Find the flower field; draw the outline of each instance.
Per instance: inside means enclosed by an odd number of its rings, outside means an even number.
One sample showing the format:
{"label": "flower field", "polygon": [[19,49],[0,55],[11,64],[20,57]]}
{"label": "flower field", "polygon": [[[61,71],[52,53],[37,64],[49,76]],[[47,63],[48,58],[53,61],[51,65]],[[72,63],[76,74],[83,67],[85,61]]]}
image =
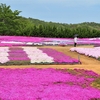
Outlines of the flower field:
{"label": "flower field", "polygon": [[71,51],[75,51],[81,54],[83,54],[87,56],[93,57],[97,59],[99,59],[100,57],[100,47],[88,48],[81,48],[75,47],[70,49]]}
{"label": "flower field", "polygon": [[[99,60],[95,60],[100,58],[100,38],[79,38],[78,41],[78,45],[83,45],[88,44],[88,46],[93,45],[95,46],[91,48],[83,48],[84,46],[80,48],[78,47],[73,47],[73,39],[69,38],[52,38],[34,37],[12,36],[0,36],[0,100],[100,100],[100,74],[99,74],[95,73],[97,69],[99,73],[99,64],[100,66]],[[76,58],[78,58],[78,55],[74,55],[77,53],[73,53],[70,51],[74,51],[77,52],[81,54],[81,59],[82,63],[80,65],[80,61]],[[82,57],[83,55],[89,56],[86,63],[85,61]],[[92,57],[97,58],[92,61],[91,61]],[[68,66],[73,68],[68,70]],[[90,62],[94,62],[92,64],[88,64],[87,62],[92,63]],[[64,45],[66,47],[60,47]],[[47,45],[43,47],[42,48],[43,45]],[[71,46],[66,46],[66,45],[70,45]],[[29,67],[24,67],[24,66],[28,66]],[[13,65],[13,67],[11,66],[9,65]],[[5,66],[8,65],[10,66]],[[18,66],[21,65],[23,66]],[[48,67],[43,67],[46,66]],[[15,69],[10,69],[13,68]],[[86,70],[84,69],[87,68]]]}
{"label": "flower field", "polygon": [[[0,46],[19,46],[34,45],[66,45],[64,46],[69,45],[73,45],[73,38],[51,38],[37,37],[32,37],[18,36],[0,36]],[[89,44],[88,45],[94,44],[92,45],[100,45],[100,38],[78,38],[78,44],[80,45],[82,45],[87,44],[85,45]]]}
{"label": "flower field", "polygon": [[[97,79],[100,79],[100,75],[97,74],[91,71],[89,71],[81,69],[82,70],[76,69],[72,70],[66,69],[49,69],[51,68],[45,69],[37,69],[33,68],[23,69],[2,69],[4,68],[0,69],[0,99],[3,100],[98,100],[100,99],[100,85],[99,83],[96,87],[96,85],[92,85],[93,83],[95,84]],[[98,98],[99,98],[99,99],[95,99]]]}
{"label": "flower field", "polygon": [[59,52],[53,49],[48,48],[44,48],[30,47],[0,47],[0,62],[1,66],[3,64],[18,64],[16,65],[21,64],[75,64],[80,62],[76,59],[72,58],[71,57],[66,55],[61,52]]}

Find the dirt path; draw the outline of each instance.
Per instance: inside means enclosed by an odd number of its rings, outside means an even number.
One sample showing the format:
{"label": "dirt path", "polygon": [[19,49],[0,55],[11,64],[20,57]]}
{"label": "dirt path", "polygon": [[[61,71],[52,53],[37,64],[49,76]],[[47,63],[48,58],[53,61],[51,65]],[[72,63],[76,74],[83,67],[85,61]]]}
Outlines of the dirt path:
{"label": "dirt path", "polygon": [[[83,69],[92,70],[97,73],[100,74],[100,61],[99,61],[94,58],[89,57],[82,55],[79,54],[75,52],[71,52],[70,49],[72,46],[64,46],[66,47],[58,46],[43,46],[42,49],[44,47],[48,48],[52,48],[59,51],[64,53],[74,58],[78,59],[78,55],[80,59],[80,60],[82,63],[83,64],[69,65],[22,65],[18,66],[20,65],[8,66],[0,66],[0,68],[67,68],[72,69],[76,68],[79,69],[77,68]],[[80,47],[85,47],[90,48],[91,47],[92,49],[93,46],[77,46]],[[38,47],[40,48],[42,47]]]}

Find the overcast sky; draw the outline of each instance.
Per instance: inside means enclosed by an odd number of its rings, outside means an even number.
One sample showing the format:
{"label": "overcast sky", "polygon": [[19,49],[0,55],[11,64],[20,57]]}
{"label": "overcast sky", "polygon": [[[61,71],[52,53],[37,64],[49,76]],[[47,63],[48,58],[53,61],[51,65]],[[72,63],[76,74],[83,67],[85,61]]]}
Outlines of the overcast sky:
{"label": "overcast sky", "polygon": [[85,22],[93,22],[100,23],[100,0],[0,0],[0,3],[6,4],[7,6],[10,5],[12,10],[16,10],[23,11],[20,14],[21,16],[29,18],[27,17],[29,17],[45,21],[46,21],[50,22],[49,21],[62,23],[75,24]]}

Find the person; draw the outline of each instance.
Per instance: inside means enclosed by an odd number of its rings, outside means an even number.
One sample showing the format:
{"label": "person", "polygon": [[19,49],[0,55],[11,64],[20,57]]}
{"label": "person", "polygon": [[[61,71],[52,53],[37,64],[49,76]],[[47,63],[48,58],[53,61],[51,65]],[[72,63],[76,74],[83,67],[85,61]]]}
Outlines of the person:
{"label": "person", "polygon": [[75,36],[74,39],[74,47],[76,47],[77,43],[77,36]]}

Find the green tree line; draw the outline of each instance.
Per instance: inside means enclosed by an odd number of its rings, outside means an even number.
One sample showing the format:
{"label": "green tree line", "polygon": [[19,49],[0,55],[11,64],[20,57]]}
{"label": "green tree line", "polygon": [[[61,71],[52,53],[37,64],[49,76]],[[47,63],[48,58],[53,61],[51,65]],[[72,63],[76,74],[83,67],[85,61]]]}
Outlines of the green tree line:
{"label": "green tree line", "polygon": [[29,36],[46,37],[52,37],[69,38],[74,38],[72,37],[76,34],[78,34],[80,38],[85,38],[89,37],[87,38],[94,37],[100,37],[100,24],[98,23],[91,22],[87,22],[75,24],[60,23],[48,22],[43,21],[38,19],[30,18],[26,18],[18,15],[22,12],[17,10],[13,11],[11,10],[10,6],[5,5],[7,4],[2,4],[1,2],[0,7],[0,35],[21,36]]}

